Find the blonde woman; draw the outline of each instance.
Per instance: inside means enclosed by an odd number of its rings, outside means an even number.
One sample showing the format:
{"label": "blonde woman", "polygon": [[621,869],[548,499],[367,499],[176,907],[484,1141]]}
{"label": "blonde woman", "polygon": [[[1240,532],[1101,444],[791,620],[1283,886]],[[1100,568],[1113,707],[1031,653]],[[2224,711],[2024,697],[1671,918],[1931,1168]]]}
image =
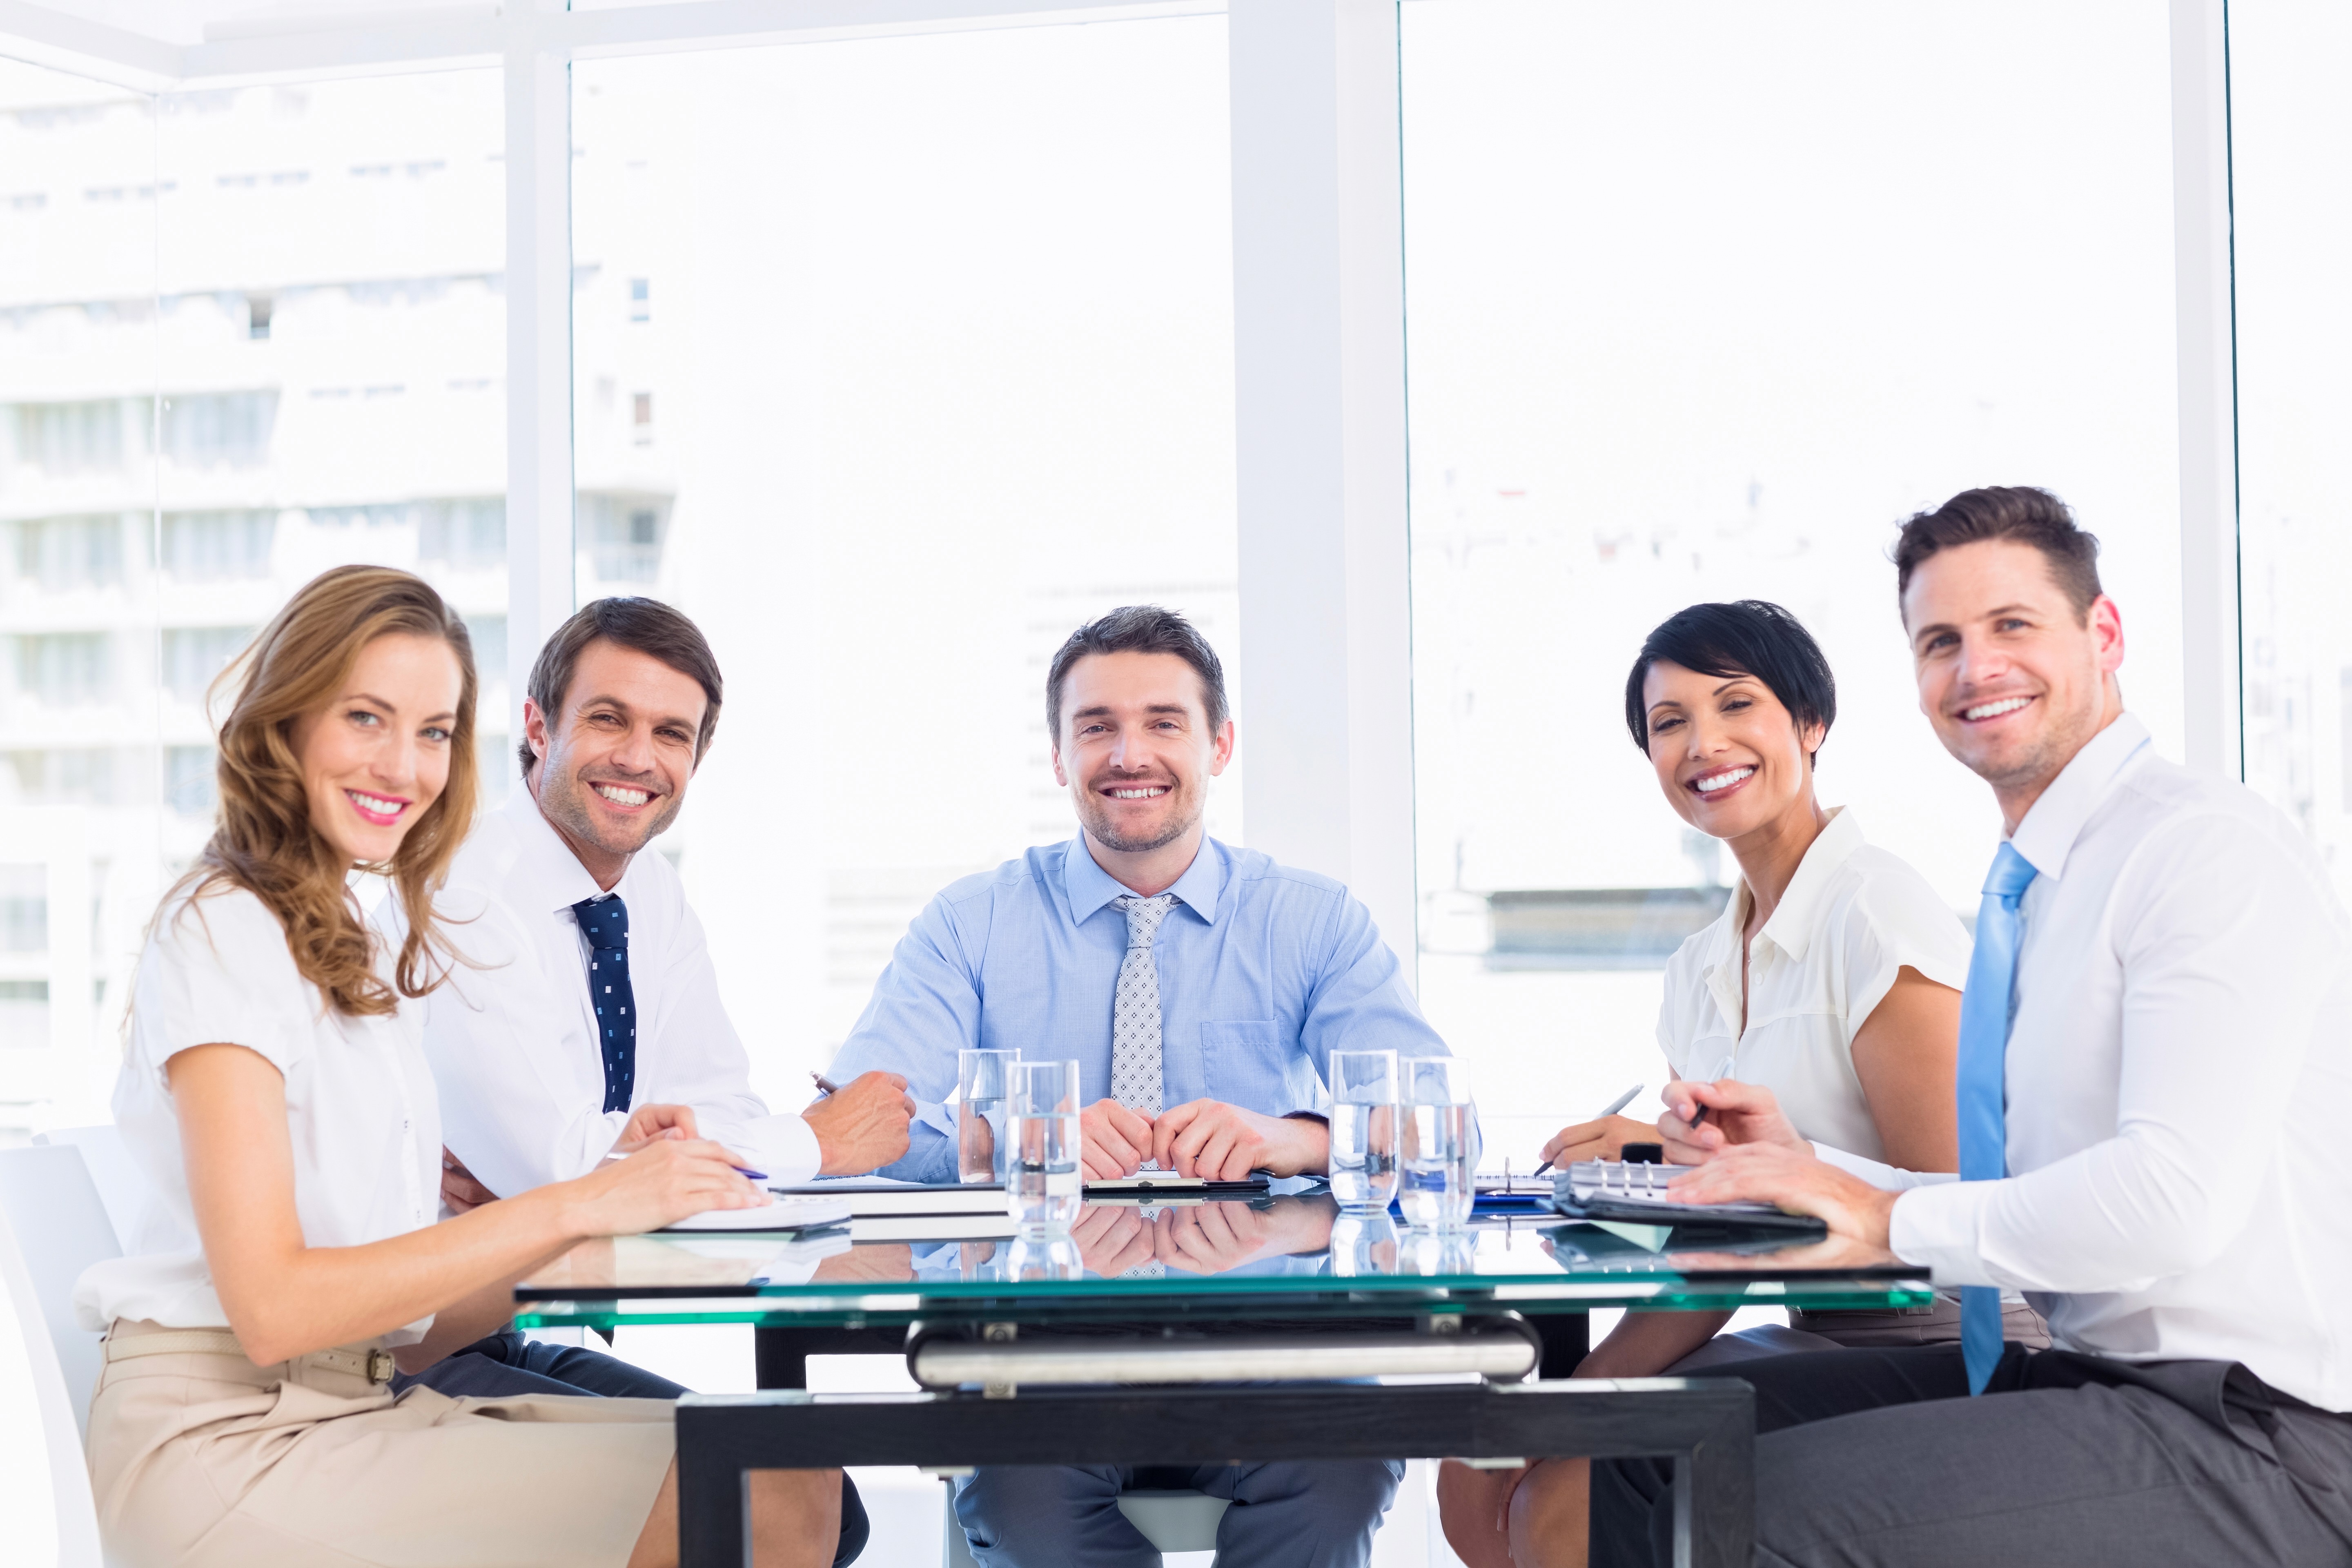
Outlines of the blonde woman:
{"label": "blonde woman", "polygon": [[[427,584],[397,570],[347,566],[299,591],[230,673],[236,700],[219,734],[220,819],[198,864],[162,902],[138,973],[127,1058],[113,1101],[122,1134],[197,1250],[118,1259],[89,1270],[76,1295],[86,1320],[107,1330],[106,1362],[89,1412],[89,1453],[109,1561],[127,1568],[295,1564],[668,1564],[677,1558],[671,1405],[662,1401],[573,1398],[451,1399],[421,1386],[393,1395],[392,1369],[417,1370],[507,1320],[513,1280],[585,1240],[650,1229],[698,1211],[767,1202],[709,1142],[658,1141],[600,1170],[437,1224],[441,1136],[416,1005],[451,963],[432,894],[473,817],[476,678],[465,627]],[[781,1472],[755,1478],[752,1528],[766,1562],[816,1565],[833,1557],[838,1472]],[[410,919],[396,950],[373,936],[347,881],[354,867],[383,872]]]}

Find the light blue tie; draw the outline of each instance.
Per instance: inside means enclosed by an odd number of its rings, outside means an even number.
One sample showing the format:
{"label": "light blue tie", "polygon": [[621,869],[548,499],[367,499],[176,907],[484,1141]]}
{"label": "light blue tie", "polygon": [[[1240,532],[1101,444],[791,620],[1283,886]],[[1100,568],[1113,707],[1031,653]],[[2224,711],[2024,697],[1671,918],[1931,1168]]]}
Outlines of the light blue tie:
{"label": "light blue tie", "polygon": [[[1960,1175],[1963,1181],[1997,1180],[2006,1177],[2005,1106],[2005,1058],[2011,1020],[2011,1008],[2019,943],[2019,908],[2023,894],[2037,874],[2036,868],[2006,841],[2000,847],[1988,878],[1975,932],[1973,954],[1962,1001],[1958,1042],[1957,1111]],[[1961,1288],[1962,1346],[1971,1395],[1982,1393],[2003,1351],[2000,1291],[1992,1286]]]}

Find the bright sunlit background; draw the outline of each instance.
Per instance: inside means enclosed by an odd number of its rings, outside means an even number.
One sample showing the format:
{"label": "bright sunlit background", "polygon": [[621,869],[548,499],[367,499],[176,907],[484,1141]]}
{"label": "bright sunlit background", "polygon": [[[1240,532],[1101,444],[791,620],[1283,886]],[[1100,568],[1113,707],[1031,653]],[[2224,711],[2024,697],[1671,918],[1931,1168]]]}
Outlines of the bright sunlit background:
{"label": "bright sunlit background", "polygon": [[[1525,1162],[1549,1131],[1664,1071],[1653,1037],[1664,959],[1726,896],[1729,858],[1682,829],[1622,730],[1622,682],[1643,633],[1690,602],[1760,595],[1796,610],[1827,647],[1841,689],[1820,789],[1967,912],[1998,832],[1987,792],[1943,754],[1916,712],[1885,553],[1902,518],[1978,483],[2046,485],[2098,535],[2129,637],[2126,698],[2178,757],[2183,706],[2170,64],[2166,9],[2137,0],[1888,5],[1860,0],[1407,0],[1402,8],[1417,929],[1386,933],[1415,954],[1425,1010],[1476,1072],[1492,1151]],[[705,625],[730,682],[718,742],[671,837],[763,1091],[789,1106],[848,1028],[908,919],[945,881],[1073,831],[1047,767],[1043,668],[1072,626],[1122,602],[1183,607],[1238,670],[1232,130],[1223,15],[584,59],[571,71],[575,592],[656,594]],[[505,98],[498,69],[440,70],[147,94],[0,58],[0,1143],[106,1117],[126,985],[155,898],[203,844],[214,805],[206,684],[294,588],[331,563],[375,561],[423,572],[474,628],[494,777],[509,778]],[[2352,11],[2285,0],[2230,6],[2246,775],[2352,879]],[[737,1352],[688,1334],[635,1347],[707,1387],[749,1376]],[[1381,1548],[1383,1564],[1444,1561],[1412,1488]],[[1237,770],[1213,795],[1213,830],[1245,842]],[[885,1559],[920,1562],[937,1516],[916,1510]],[[6,1437],[0,1475],[45,1475]],[[17,1374],[0,1323],[0,1406]]]}

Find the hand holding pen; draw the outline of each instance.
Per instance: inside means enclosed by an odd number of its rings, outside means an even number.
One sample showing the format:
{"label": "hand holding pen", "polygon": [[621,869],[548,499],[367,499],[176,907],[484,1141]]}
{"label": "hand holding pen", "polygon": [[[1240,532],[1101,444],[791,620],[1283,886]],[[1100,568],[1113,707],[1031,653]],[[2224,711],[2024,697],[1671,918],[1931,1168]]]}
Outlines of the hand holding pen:
{"label": "hand holding pen", "polygon": [[818,1071],[809,1074],[820,1096],[801,1112],[816,1139],[821,1158],[820,1175],[864,1174],[897,1161],[910,1148],[910,1124],[916,1110],[905,1076],[876,1069],[857,1076],[845,1085],[836,1083]]}
{"label": "hand holding pen", "polygon": [[[1612,1131],[1621,1133],[1626,1129],[1612,1129],[1611,1123],[1622,1110],[1642,1092],[1645,1086],[1638,1084],[1625,1091],[1588,1121],[1568,1127],[1553,1137],[1543,1148],[1544,1161],[1532,1174],[1539,1177],[1557,1164],[1584,1159],[1607,1157],[1612,1152],[1610,1140]],[[1651,1130],[1628,1121],[1627,1126],[1646,1132]]]}
{"label": "hand holding pen", "polygon": [[1769,1089],[1732,1078],[1729,1061],[1719,1068],[1715,1081],[1679,1080],[1667,1086],[1665,1112],[1658,1121],[1669,1164],[1701,1165],[1732,1144],[1780,1143],[1811,1154],[1811,1145],[1799,1135]]}

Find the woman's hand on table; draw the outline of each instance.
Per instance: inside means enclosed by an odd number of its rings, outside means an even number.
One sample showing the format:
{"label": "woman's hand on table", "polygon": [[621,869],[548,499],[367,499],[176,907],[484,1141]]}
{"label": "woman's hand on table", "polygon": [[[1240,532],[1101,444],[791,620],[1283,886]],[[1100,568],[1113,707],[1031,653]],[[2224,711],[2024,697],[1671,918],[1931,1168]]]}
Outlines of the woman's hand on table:
{"label": "woman's hand on table", "polygon": [[[1776,1144],[1811,1157],[1811,1144],[1800,1136],[1769,1089],[1727,1079],[1714,1082],[1676,1079],[1668,1084],[1663,1097],[1666,1107],[1655,1128],[1669,1164],[1701,1165],[1731,1146]],[[1692,1119],[1702,1106],[1709,1111],[1706,1121],[1693,1126]]]}
{"label": "woman's hand on table", "polygon": [[758,1207],[771,1201],[765,1191],[742,1176],[736,1167],[746,1161],[716,1142],[704,1140],[656,1140],[635,1152],[606,1163],[589,1174],[562,1185],[570,1203],[570,1228],[580,1237],[626,1235],[654,1230],[705,1210]]}
{"label": "woman's hand on table", "polygon": [[1565,1127],[1542,1147],[1541,1157],[1559,1167],[1580,1161],[1620,1159],[1625,1142],[1659,1142],[1659,1128],[1620,1115],[1612,1115]]}

